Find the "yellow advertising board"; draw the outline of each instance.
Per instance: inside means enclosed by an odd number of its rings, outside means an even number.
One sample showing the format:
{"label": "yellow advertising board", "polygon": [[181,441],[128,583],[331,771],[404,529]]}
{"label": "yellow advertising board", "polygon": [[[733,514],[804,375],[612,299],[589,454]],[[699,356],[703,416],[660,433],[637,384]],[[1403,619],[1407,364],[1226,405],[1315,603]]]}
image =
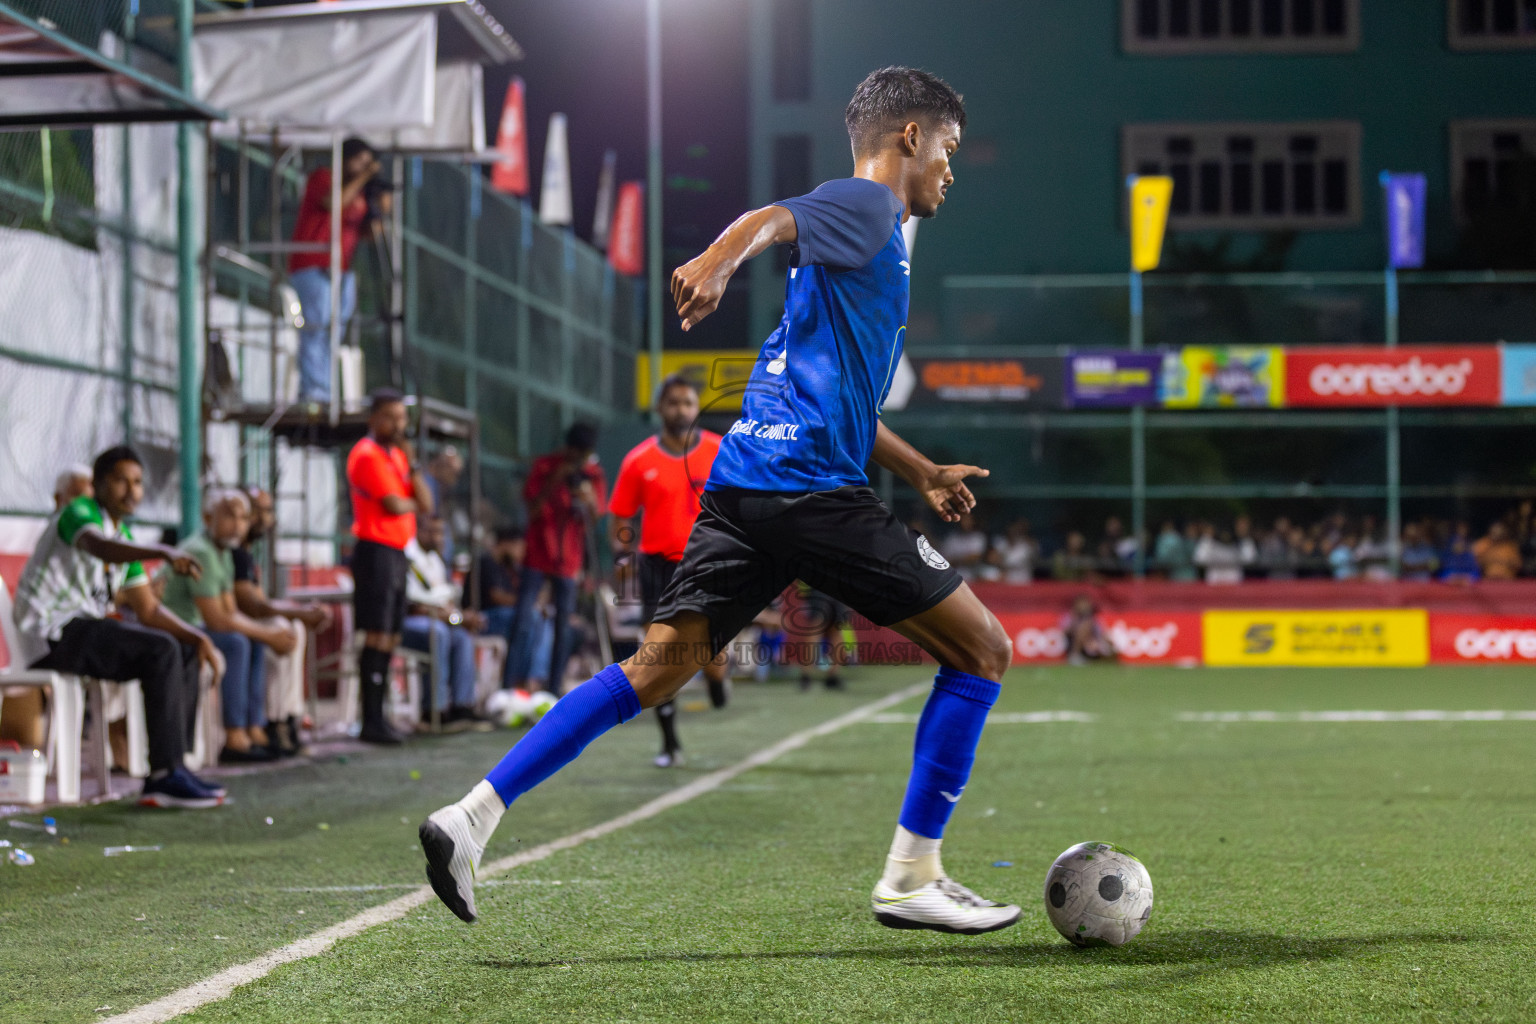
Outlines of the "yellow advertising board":
{"label": "yellow advertising board", "polygon": [[1130,221],[1132,248],[1132,266],[1135,271],[1142,272],[1153,270],[1159,265],[1173,187],[1173,178],[1165,176],[1138,176],[1130,179]]}
{"label": "yellow advertising board", "polygon": [[1206,611],[1203,616],[1203,661],[1206,666],[1286,666],[1309,667],[1422,666],[1428,664],[1429,644],[1428,613],[1421,609],[1272,611]]}
{"label": "yellow advertising board", "polygon": [[636,360],[636,409],[645,410],[651,408],[655,386],[668,375],[683,374],[699,388],[701,412],[738,412],[757,356],[753,350],[690,350],[662,352],[661,373],[652,377],[650,356],[642,354]]}
{"label": "yellow advertising board", "polygon": [[1190,346],[1165,353],[1160,390],[1160,403],[1169,408],[1282,407],[1285,403],[1285,352],[1280,346]]}

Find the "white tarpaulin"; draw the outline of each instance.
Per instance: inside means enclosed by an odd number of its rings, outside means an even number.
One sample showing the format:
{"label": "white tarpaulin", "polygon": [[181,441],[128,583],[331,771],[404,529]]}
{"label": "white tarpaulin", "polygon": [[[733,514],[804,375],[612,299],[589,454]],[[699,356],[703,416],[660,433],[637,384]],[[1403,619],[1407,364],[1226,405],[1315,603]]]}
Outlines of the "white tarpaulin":
{"label": "white tarpaulin", "polygon": [[480,155],[486,150],[483,73],[480,65],[466,62],[450,62],[437,65],[435,86],[435,115],[430,128],[405,128],[397,133],[389,148],[396,153],[424,154],[439,153],[459,155]]}
{"label": "white tarpaulin", "polygon": [[341,127],[348,131],[365,132],[430,126],[433,120],[437,39],[436,10],[255,21],[246,25],[237,20],[197,25],[193,40],[194,95],[256,131],[272,127],[326,129]]}

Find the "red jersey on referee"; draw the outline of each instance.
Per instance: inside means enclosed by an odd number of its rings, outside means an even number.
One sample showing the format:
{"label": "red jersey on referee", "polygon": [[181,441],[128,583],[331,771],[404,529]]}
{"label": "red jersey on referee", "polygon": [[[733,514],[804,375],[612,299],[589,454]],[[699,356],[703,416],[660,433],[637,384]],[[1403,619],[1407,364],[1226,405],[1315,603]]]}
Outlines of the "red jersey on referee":
{"label": "red jersey on referee", "polygon": [[621,464],[610,503],[610,512],[622,519],[643,513],[639,549],[642,554],[660,555],[671,561],[680,561],[700,507],[699,499],[721,444],[721,435],[700,430],[696,444],[684,455],[673,454],[654,436],[632,449]]}
{"label": "red jersey on referee", "polygon": [[403,549],[416,534],[415,517],[412,513],[393,515],[384,508],[383,500],[388,494],[413,499],[414,493],[410,480],[410,463],[405,453],[399,446],[383,447],[371,436],[366,436],[352,448],[347,461],[347,475],[354,517],[353,532],[357,539],[370,541],[396,549]]}

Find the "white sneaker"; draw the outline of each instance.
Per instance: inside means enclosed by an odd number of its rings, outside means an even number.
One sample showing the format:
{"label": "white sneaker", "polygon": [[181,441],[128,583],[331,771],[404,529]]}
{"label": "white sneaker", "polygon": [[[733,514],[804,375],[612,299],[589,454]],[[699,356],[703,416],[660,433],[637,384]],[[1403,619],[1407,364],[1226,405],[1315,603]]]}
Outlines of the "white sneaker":
{"label": "white sneaker", "polygon": [[435,892],[446,906],[463,921],[473,923],[477,918],[473,894],[474,876],[484,852],[484,846],[473,839],[470,813],[457,804],[451,804],[432,813],[419,827],[419,839],[427,860],[427,876]]}
{"label": "white sneaker", "polygon": [[986,900],[948,877],[941,877],[912,892],[900,892],[880,883],[875,886],[872,896],[873,911],[878,921],[887,927],[903,929],[926,929],[949,933],[973,935],[992,931],[1014,925],[1022,914],[1019,906]]}
{"label": "white sneaker", "polygon": [[658,768],[663,769],[681,767],[685,762],[684,756],[681,749],[670,752],[664,752],[654,757],[653,764]]}

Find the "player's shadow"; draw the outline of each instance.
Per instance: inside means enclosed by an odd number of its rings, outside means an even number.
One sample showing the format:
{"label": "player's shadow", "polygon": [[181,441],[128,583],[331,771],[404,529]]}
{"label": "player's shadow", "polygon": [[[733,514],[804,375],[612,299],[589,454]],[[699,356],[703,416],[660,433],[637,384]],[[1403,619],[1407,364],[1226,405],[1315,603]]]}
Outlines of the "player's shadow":
{"label": "player's shadow", "polygon": [[[1412,933],[1368,936],[1307,937],[1213,929],[1150,932],[1125,947],[1076,948],[1063,942],[1029,942],[1016,945],[969,945],[977,939],[934,937],[922,945],[883,946],[864,948],[714,953],[684,951],[542,960],[513,958],[481,959],[480,966],[511,971],[562,966],[775,961],[895,961],[909,966],[1014,968],[1075,966],[1103,969],[1105,988],[1125,984],[1137,987],[1177,985],[1209,971],[1255,969],[1287,964],[1366,959],[1406,946],[1465,944],[1485,940],[1465,935]],[[1172,972],[1160,972],[1153,981],[1140,973],[1133,979],[1122,975],[1124,969],[1143,966],[1183,968]]]}

